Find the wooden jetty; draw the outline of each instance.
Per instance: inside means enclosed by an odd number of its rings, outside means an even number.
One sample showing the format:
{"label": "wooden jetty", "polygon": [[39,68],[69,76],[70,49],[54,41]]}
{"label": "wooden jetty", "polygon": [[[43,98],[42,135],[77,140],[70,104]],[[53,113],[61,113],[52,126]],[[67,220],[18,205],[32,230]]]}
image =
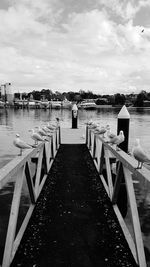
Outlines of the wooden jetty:
{"label": "wooden jetty", "polygon": [[[16,158],[1,169],[0,178],[0,188],[3,188],[10,179],[15,176],[15,184],[11,207],[2,265],[2,267],[31,266],[80,266],[107,266],[111,267],[124,266],[135,266],[146,267],[146,263],[143,243],[133,183],[133,178],[141,177],[145,179],[149,180],[149,171],[144,168],[141,170],[136,170],[137,162],[123,151],[118,151],[107,143],[106,144],[105,139],[95,134],[93,130],[86,126],[86,128],[72,129],[61,129],[58,127],[48,142],[43,142],[35,148],[30,151],[24,152],[22,156]],[[118,199],[122,177],[124,177],[128,198],[128,204],[131,215],[133,230],[131,234],[118,207]],[[24,179],[26,179],[31,202],[26,215],[19,229],[17,229],[22,188]]]}

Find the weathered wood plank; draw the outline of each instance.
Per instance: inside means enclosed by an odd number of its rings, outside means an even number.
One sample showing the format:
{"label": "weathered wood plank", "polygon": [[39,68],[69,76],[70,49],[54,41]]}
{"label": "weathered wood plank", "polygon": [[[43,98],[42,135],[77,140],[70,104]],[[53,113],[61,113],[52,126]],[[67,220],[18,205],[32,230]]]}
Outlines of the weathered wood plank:
{"label": "weathered wood plank", "polygon": [[37,169],[35,183],[35,190],[36,198],[38,196],[39,184],[40,184],[41,170],[42,165],[43,153],[43,146],[39,153],[38,160]]}
{"label": "weathered wood plank", "polygon": [[11,262],[12,261],[17,250],[21,240],[25,231],[27,226],[30,219],[35,205],[33,204],[31,204],[28,211],[27,212],[27,213],[21,226],[16,237],[13,245],[12,254],[10,258],[10,264]]}
{"label": "weathered wood plank", "polygon": [[105,160],[106,165],[107,179],[109,191],[109,196],[112,201],[113,189],[112,176],[111,172],[110,161],[109,156],[108,149],[105,148],[104,150]]}
{"label": "weathered wood plank", "polygon": [[29,166],[27,161],[26,163],[25,168],[25,170],[26,178],[28,186],[30,197],[32,203],[34,204],[36,200],[34,189],[34,187],[32,179],[30,172]]}
{"label": "weathered wood plank", "polygon": [[26,162],[31,158],[35,156],[36,156],[37,152],[44,146],[44,142],[42,142],[39,146],[32,150],[26,150],[23,154],[22,156],[19,156],[15,158],[2,168],[1,167],[0,174],[0,188],[2,188],[11,178],[12,177],[16,174],[21,167],[21,166],[25,165]]}
{"label": "weathered wood plank", "polygon": [[119,222],[125,237],[128,243],[130,249],[136,262],[137,264],[138,262],[136,250],[136,248],[132,237],[127,227],[121,214],[117,205],[113,205],[113,207]]}
{"label": "weathered wood plank", "polygon": [[61,131],[61,144],[81,144],[85,143],[85,127],[83,127],[76,129],[62,128]]}
{"label": "weathered wood plank", "polygon": [[115,182],[113,194],[112,199],[112,203],[115,204],[117,203],[118,194],[119,192],[122,179],[122,174],[123,176],[122,171],[123,173],[122,164],[121,162],[118,163],[117,174],[115,180]]}
{"label": "weathered wood plank", "polygon": [[140,267],[145,267],[147,266],[145,256],[144,250],[143,241],[141,233],[141,229],[140,225],[139,218],[136,201],[133,185],[132,177],[130,172],[127,168],[123,167],[124,171],[124,173],[127,189],[128,196],[128,200],[130,205],[132,222],[133,222],[133,226],[135,238],[136,248],[137,252],[138,262]]}
{"label": "weathered wood plank", "polygon": [[14,194],[13,192],[13,197],[10,214],[8,226],[8,228],[6,240],[4,254],[2,266],[4,267],[8,267],[10,263],[10,261],[13,245],[17,223],[19,208],[21,195],[21,191],[23,183],[24,175],[24,167],[21,167],[18,171],[16,180],[15,185]]}

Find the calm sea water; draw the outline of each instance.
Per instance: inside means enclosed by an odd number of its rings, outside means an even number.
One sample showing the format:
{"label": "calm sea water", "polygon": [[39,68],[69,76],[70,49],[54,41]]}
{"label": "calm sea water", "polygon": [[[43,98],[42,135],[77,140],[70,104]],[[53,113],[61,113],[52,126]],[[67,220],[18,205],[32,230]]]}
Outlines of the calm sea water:
{"label": "calm sea water", "polygon": [[[71,128],[71,123],[72,115],[71,110],[27,110],[17,109],[19,110],[7,109],[0,109],[0,169],[18,154],[18,149],[13,144],[16,133],[20,134],[21,138],[29,143],[33,144],[33,141],[28,130],[40,125],[46,124],[48,122],[55,122],[57,116],[60,118],[61,126]],[[150,109],[138,109],[130,108],[128,110],[130,114],[130,124],[129,147],[129,151],[132,148],[135,138],[139,138],[142,146],[150,156]],[[147,254],[150,260],[150,212],[150,184],[146,181],[139,181],[135,186],[137,200],[141,221],[141,225]],[[92,111],[79,110],[78,115],[78,126],[84,126],[87,121],[91,119],[94,121],[99,123],[104,126],[108,123],[111,127],[112,131],[116,133],[117,129],[117,116],[120,110],[115,108],[111,108],[107,109],[105,108]],[[0,198],[1,212],[2,216],[0,218],[0,239],[3,241],[5,237],[6,227],[8,220],[7,216],[9,209],[9,204],[12,198],[13,182],[9,182],[4,189],[0,190]],[[28,195],[25,188],[21,201],[23,209],[22,216],[25,214],[28,207],[29,201]],[[3,242],[0,243],[0,259],[3,249]]]}

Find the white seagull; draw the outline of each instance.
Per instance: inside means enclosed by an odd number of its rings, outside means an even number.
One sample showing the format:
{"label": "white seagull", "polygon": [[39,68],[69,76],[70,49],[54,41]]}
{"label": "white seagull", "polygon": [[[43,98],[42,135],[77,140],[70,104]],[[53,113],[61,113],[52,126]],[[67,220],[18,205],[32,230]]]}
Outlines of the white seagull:
{"label": "white seagull", "polygon": [[47,136],[47,134],[45,130],[40,128],[40,126],[36,126],[38,127],[34,127],[38,129],[37,132],[38,133],[42,136]]}
{"label": "white seagull", "polygon": [[31,132],[31,138],[35,141],[35,145],[38,145],[38,141],[44,141],[43,137],[38,133],[33,130],[35,129],[32,129],[28,131]]}
{"label": "white seagull", "polygon": [[53,133],[53,131],[47,128],[49,127],[46,126],[42,126],[42,130],[44,130],[46,134],[46,136],[51,137]]}
{"label": "white seagull", "polygon": [[111,142],[111,139],[115,137],[117,135],[113,133],[112,133],[109,125],[106,126],[107,130],[107,136]]}
{"label": "white seagull", "polygon": [[135,145],[132,150],[132,153],[134,157],[138,162],[138,165],[136,169],[141,169],[143,165],[143,163],[147,163],[147,164],[149,163],[150,165],[150,157],[148,157],[148,156],[141,146],[140,144],[140,140],[138,139],[136,139]]}
{"label": "white seagull", "polygon": [[123,132],[122,129],[119,133],[119,135],[116,135],[110,139],[111,140],[107,142],[113,145],[113,144],[117,144],[116,145],[117,150],[119,150],[118,145],[122,143],[125,139],[125,137]]}
{"label": "white seagull", "polygon": [[52,131],[56,129],[56,126],[52,125],[51,125],[48,123],[46,127],[50,130],[52,130]]}
{"label": "white seagull", "polygon": [[94,130],[95,129],[100,126],[94,122],[91,122],[93,123],[89,125],[89,128]]}
{"label": "white seagull", "polygon": [[103,125],[101,128],[96,128],[94,132],[96,134],[102,135],[104,139],[104,134],[106,133],[106,129]]}
{"label": "white seagull", "polygon": [[14,139],[13,144],[18,148],[20,148],[20,155],[19,153],[20,157],[22,155],[22,151],[25,149],[30,149],[33,147],[22,140],[20,139],[20,135],[18,134],[16,134],[16,138]]}

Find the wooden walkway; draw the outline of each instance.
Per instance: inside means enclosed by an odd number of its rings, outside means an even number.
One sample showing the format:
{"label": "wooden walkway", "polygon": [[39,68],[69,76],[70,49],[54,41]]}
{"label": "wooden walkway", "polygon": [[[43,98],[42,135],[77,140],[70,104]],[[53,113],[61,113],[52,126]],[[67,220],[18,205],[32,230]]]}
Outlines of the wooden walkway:
{"label": "wooden walkway", "polygon": [[[49,173],[44,187],[39,198],[28,226],[11,266],[12,267],[22,266],[27,267],[44,267],[48,266],[55,267],[101,267],[105,266],[112,267],[126,267],[137,266],[131,254],[107,194],[103,186],[90,154],[86,145],[82,132],[75,130],[70,130],[70,140],[67,136],[65,130],[62,134],[62,144],[61,144]],[[73,144],[65,144],[71,142],[71,133],[74,131],[77,133]]]}
{"label": "wooden walkway", "polygon": [[81,128],[76,129],[68,128],[62,128],[61,131],[61,144],[81,144],[85,143],[85,128],[83,127]]}

